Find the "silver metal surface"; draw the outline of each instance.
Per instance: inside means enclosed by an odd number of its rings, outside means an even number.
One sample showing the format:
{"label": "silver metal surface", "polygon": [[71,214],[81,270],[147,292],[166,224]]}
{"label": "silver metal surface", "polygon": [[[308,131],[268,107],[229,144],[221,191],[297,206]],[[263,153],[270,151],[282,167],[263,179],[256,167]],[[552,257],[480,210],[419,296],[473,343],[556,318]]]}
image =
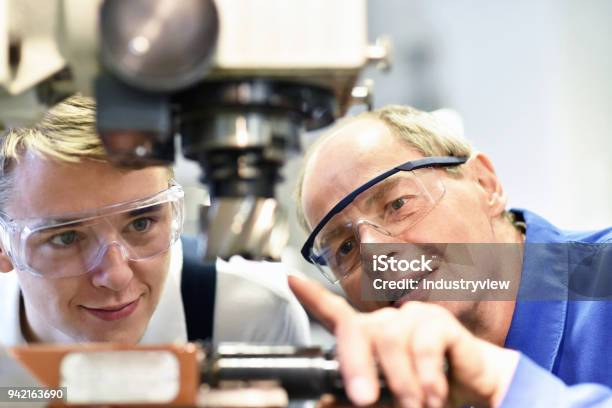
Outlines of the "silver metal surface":
{"label": "silver metal surface", "polygon": [[300,129],[286,116],[275,116],[269,115],[265,116],[258,113],[247,113],[243,114],[218,114],[210,124],[211,131],[206,135],[210,136],[206,142],[209,147],[231,146],[235,147],[264,146],[272,144],[274,137],[281,137],[286,138],[288,145],[297,147],[296,142],[299,137],[299,133]]}
{"label": "silver metal surface", "polygon": [[201,207],[200,230],[207,233],[200,236],[203,259],[214,260],[217,256],[225,259],[237,254],[250,259],[257,259],[280,260],[280,256],[289,238],[288,220],[286,214],[274,198],[264,198],[247,197],[243,198],[215,198],[209,207]]}
{"label": "silver metal surface", "polygon": [[[275,156],[279,160],[283,160],[287,151],[299,151],[299,134],[302,129],[286,115],[273,115],[256,112],[217,112],[204,120],[202,126],[202,137],[197,144],[183,147],[186,155],[193,154],[201,151],[222,148],[232,148],[243,149],[251,147],[262,147],[270,155]],[[280,137],[283,145],[278,144]]]}
{"label": "silver metal surface", "polygon": [[[41,385],[38,381],[7,352],[4,348],[0,347],[0,387],[40,387]],[[21,406],[30,408],[45,407],[47,403],[41,402],[37,402],[17,403],[13,402],[0,402],[0,407],[10,407]]]}
{"label": "silver metal surface", "polygon": [[235,357],[237,358],[227,357],[222,358],[216,363],[219,370],[228,369],[238,369],[263,368],[274,370],[282,370],[319,369],[325,371],[339,371],[339,362],[336,360],[329,360],[322,357],[274,357],[267,356],[263,357]]}
{"label": "silver metal surface", "polygon": [[130,0],[105,0],[101,10],[100,25],[102,62],[109,70],[128,83],[146,90],[161,91],[176,90],[190,86],[203,79],[212,63],[219,30],[219,20],[214,2],[210,0]]}
{"label": "silver metal surface", "polygon": [[8,351],[0,346],[0,386],[3,387],[16,386],[27,387],[40,386],[41,384],[7,352]]}

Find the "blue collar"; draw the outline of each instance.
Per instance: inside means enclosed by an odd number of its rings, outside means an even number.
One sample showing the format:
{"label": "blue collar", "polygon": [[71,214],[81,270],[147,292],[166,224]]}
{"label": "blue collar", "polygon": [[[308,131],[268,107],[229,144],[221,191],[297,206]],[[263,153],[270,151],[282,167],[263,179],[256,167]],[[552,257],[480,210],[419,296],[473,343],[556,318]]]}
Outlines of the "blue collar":
{"label": "blue collar", "polygon": [[[566,245],[526,245],[524,254],[519,295],[505,344],[507,348],[519,350],[539,365],[552,372],[564,333],[567,310],[567,286],[568,266]],[[561,231],[542,218],[525,210],[511,210],[519,218],[524,219],[527,228],[525,242],[529,244],[540,243],[552,244],[566,242],[567,239]],[[554,300],[526,300],[529,299],[543,299],[542,295]]]}

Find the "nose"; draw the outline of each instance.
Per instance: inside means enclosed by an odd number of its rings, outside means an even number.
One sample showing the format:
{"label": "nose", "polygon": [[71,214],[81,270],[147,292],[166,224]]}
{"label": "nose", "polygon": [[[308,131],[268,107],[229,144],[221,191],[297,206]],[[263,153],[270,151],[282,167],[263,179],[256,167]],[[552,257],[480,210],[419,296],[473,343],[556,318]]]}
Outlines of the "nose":
{"label": "nose", "polygon": [[124,248],[118,243],[114,242],[104,247],[101,254],[98,262],[92,270],[92,281],[95,287],[104,287],[114,291],[120,291],[128,286],[133,277],[133,272],[128,263]]}
{"label": "nose", "polygon": [[357,236],[360,244],[381,243],[391,243],[395,242],[394,237],[387,231],[381,227],[367,221],[360,221],[356,224]]}

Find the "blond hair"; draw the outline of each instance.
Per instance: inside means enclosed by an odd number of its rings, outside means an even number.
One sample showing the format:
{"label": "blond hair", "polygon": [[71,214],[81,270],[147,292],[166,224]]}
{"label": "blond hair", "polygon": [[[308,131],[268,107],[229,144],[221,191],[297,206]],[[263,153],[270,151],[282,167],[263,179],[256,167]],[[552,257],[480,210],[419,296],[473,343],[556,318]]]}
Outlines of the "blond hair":
{"label": "blond hair", "polygon": [[[378,120],[390,130],[391,134],[426,157],[431,156],[471,157],[473,149],[469,142],[445,125],[432,114],[408,106],[394,105],[389,105],[379,109],[362,113],[353,117],[346,118],[321,136],[307,151],[303,162],[295,192],[296,208],[298,220],[302,227],[308,232],[310,227],[305,217],[302,205],[302,198],[305,170],[313,154],[325,140],[329,138],[337,129],[357,120],[370,118]],[[447,167],[447,171],[454,173],[460,171],[458,167]]]}
{"label": "blond hair", "polygon": [[75,94],[48,110],[42,119],[37,125],[27,128],[11,128],[0,137],[0,209],[5,208],[11,193],[14,189],[14,183],[13,170],[15,166],[27,152],[36,154],[62,162],[79,162],[85,159],[108,161],[108,157],[96,131],[96,123],[95,104],[94,99]]}

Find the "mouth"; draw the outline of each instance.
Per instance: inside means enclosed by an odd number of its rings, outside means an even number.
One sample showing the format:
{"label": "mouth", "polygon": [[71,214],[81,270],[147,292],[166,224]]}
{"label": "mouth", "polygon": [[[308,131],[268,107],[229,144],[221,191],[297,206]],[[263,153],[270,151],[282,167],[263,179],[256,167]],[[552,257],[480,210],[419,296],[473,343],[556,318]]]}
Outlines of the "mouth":
{"label": "mouth", "polygon": [[134,300],[130,302],[116,305],[111,305],[99,307],[91,307],[81,306],[85,311],[98,318],[105,321],[114,321],[118,320],[123,319],[131,315],[137,308],[139,304],[140,296]]}

